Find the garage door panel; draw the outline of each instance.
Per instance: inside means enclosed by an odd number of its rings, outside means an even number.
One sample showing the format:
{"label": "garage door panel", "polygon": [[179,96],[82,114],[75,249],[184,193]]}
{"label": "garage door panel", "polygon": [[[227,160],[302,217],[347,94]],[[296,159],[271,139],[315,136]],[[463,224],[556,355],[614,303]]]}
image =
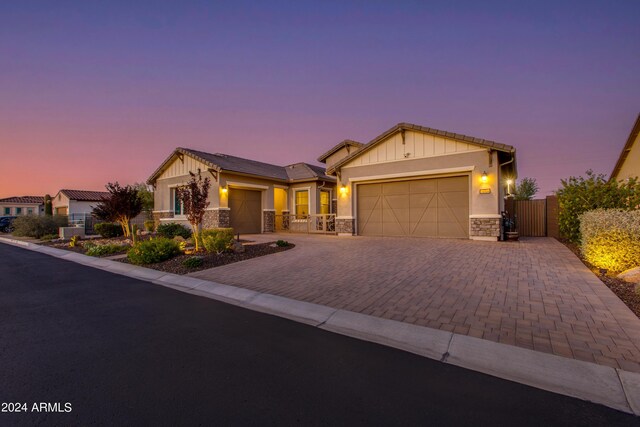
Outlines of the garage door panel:
{"label": "garage door panel", "polygon": [[260,191],[237,189],[230,189],[229,194],[230,224],[234,231],[242,234],[261,233],[262,211],[262,195]]}
{"label": "garage door panel", "polygon": [[[468,219],[469,209],[468,176],[450,178],[424,179],[376,184],[362,184],[357,187],[358,195],[358,233],[364,235],[443,237],[453,237],[464,238],[468,237]],[[372,203],[375,198],[380,203]]]}

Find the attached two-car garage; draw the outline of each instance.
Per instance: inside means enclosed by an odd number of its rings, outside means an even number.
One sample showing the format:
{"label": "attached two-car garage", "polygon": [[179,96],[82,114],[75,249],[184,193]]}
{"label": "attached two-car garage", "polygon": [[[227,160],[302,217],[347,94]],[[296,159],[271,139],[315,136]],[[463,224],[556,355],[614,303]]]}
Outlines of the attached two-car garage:
{"label": "attached two-car garage", "polygon": [[230,225],[236,233],[245,234],[256,234],[262,232],[262,192],[259,191],[234,188],[229,189],[228,204],[230,211]]}
{"label": "attached two-car garage", "polygon": [[359,235],[374,236],[402,236],[469,238],[469,176],[456,176],[452,177],[416,179],[357,184],[357,227]]}

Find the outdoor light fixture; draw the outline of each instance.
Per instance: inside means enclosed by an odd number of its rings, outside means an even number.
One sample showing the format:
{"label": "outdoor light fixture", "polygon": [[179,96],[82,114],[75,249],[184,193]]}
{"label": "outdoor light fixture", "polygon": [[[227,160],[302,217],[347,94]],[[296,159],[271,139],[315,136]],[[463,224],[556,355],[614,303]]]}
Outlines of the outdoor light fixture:
{"label": "outdoor light fixture", "polygon": [[228,192],[228,188],[226,187],[222,187],[221,190],[223,194],[226,194]]}
{"label": "outdoor light fixture", "polygon": [[343,186],[340,188],[340,192],[342,195],[346,195],[348,190],[349,189],[345,186]]}
{"label": "outdoor light fixture", "polygon": [[509,195],[511,194],[510,190],[510,186],[513,184],[513,180],[512,179],[508,179],[506,180],[507,188],[507,194]]}
{"label": "outdoor light fixture", "polygon": [[481,180],[482,183],[487,183],[488,179],[488,175],[487,175],[486,171],[482,173]]}

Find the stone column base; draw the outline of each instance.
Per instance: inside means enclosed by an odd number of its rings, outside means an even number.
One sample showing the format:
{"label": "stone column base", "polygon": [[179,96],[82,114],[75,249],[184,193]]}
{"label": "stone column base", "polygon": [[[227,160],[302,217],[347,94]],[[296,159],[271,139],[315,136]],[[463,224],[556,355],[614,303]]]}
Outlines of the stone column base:
{"label": "stone column base", "polygon": [[275,230],[275,210],[268,209],[264,209],[263,212],[263,232],[267,233],[276,231]]}
{"label": "stone column base", "polygon": [[204,215],[202,225],[202,229],[221,228],[226,228],[230,227],[230,208],[216,208],[211,210],[207,210]]}
{"label": "stone column base", "polygon": [[172,218],[174,213],[170,212],[153,212],[152,215],[155,224],[156,230],[160,223],[160,219],[163,218]]}
{"label": "stone column base", "polygon": [[336,233],[340,236],[351,236],[355,234],[355,219],[346,217],[336,217],[335,227],[336,229]]}
{"label": "stone column base", "polygon": [[501,219],[499,216],[495,217],[472,217],[470,219],[470,239],[477,240],[497,241],[501,233]]}

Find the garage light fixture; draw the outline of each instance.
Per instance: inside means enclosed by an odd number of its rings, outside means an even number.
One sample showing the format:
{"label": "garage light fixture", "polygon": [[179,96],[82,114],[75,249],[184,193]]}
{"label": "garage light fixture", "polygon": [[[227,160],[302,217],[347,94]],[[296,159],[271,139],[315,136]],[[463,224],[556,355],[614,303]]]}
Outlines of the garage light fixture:
{"label": "garage light fixture", "polygon": [[228,188],[226,187],[222,187],[221,190],[223,194],[226,194],[228,192]]}
{"label": "garage light fixture", "polygon": [[481,178],[481,182],[483,183],[487,183],[488,179],[488,176],[485,170],[482,174]]}
{"label": "garage light fixture", "polygon": [[348,190],[349,189],[345,186],[341,186],[340,190],[340,194],[345,195],[347,194]]}

